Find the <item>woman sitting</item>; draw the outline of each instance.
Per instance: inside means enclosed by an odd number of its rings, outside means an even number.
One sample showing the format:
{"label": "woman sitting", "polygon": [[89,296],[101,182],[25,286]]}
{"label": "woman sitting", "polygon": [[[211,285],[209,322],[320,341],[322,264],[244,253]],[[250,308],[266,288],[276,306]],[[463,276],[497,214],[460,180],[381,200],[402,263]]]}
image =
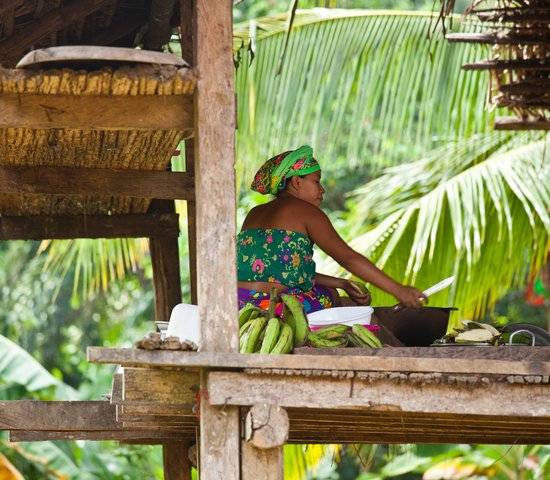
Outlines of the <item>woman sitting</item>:
{"label": "woman sitting", "polygon": [[325,191],[321,184],[321,172],[319,164],[313,157],[312,147],[303,146],[295,150],[284,152],[270,159],[259,168],[251,187],[255,191],[276,196],[271,202],[254,207],[248,214],[237,237],[237,257],[239,309],[251,303],[267,310],[271,289],[275,287],[278,292],[292,294],[303,303],[306,313],[342,305],[342,301],[336,289],[343,289],[355,305],[370,305],[370,295],[358,287],[353,281],[317,273],[313,256],[313,245],[317,246],[352,274],[390,293],[404,306],[419,307],[426,298],[420,290],[410,286],[405,286],[390,278],[365,257],[348,246],[335,230],[326,214],[320,209]]}

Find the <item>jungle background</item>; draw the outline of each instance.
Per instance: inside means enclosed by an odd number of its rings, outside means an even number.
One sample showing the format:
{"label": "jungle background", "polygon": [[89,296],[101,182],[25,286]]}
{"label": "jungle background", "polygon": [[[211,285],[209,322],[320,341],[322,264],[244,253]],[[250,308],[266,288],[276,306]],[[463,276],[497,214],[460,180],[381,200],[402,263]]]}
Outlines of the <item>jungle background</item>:
{"label": "jungle background", "polygon": [[[395,277],[424,288],[453,273],[457,279],[450,290],[435,295],[430,304],[459,307],[454,324],[464,317],[502,324],[525,321],[548,328],[549,298],[541,278],[550,245],[550,176],[545,136],[538,132],[494,132],[491,123],[496,113],[487,103],[488,78],[482,73],[464,72],[459,66],[488,55],[479,47],[444,42],[436,3],[418,0],[300,1],[292,32],[287,36],[290,2],[263,0],[237,2],[234,7],[234,36],[238,122],[236,135],[238,208],[237,229],[249,207],[267,200],[247,190],[253,174],[262,162],[279,151],[310,143],[323,169],[323,181],[326,191],[324,208],[343,238]],[[0,252],[0,399],[97,399],[110,391],[112,367],[86,363],[87,345],[128,347],[154,328],[153,292],[146,240],[80,241],[72,242],[1,242]],[[550,447],[538,446],[436,445],[286,446],[285,474],[288,479],[342,480],[470,478],[525,479],[550,478]],[[5,432],[0,433],[0,479],[162,479],[161,447],[122,446],[112,442],[9,443]],[[189,301],[187,230],[184,213],[181,217],[180,251],[183,301]],[[345,274],[321,254],[315,259],[326,273]],[[458,15],[446,26],[452,30],[477,29]],[[393,300],[374,289],[374,304],[383,305]],[[173,157],[173,169],[183,169],[183,157]],[[457,15],[466,9],[467,0],[455,3]],[[167,48],[178,54],[176,39]]]}

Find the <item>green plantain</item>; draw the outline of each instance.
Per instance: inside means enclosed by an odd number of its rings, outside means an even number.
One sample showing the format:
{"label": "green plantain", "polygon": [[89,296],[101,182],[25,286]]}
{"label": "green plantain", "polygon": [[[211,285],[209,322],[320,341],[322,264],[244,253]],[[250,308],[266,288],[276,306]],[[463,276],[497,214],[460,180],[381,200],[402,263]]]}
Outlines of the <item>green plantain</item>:
{"label": "green plantain", "polygon": [[281,326],[281,330],[277,342],[269,353],[272,354],[283,354],[290,353],[293,348],[294,340],[291,327],[288,324],[284,323]]}
{"label": "green plantain", "polygon": [[354,324],[352,327],[352,332],[360,338],[364,342],[368,345],[374,348],[379,348],[383,346],[377,336],[364,326],[360,324]]}
{"label": "green plantain", "polygon": [[254,319],[253,318],[250,328],[245,332],[242,346],[240,349],[240,353],[253,353],[258,338],[266,324],[266,319],[262,316],[259,317]]}
{"label": "green plantain", "polygon": [[350,330],[349,326],[341,324],[336,324],[328,326],[315,330],[315,334],[321,338],[330,339],[335,339],[340,337],[346,334]]}
{"label": "green plantain", "polygon": [[350,344],[355,347],[362,348],[372,348],[372,347],[364,342],[356,335],[352,332],[351,331],[346,334]]}
{"label": "green plantain", "polygon": [[323,338],[319,336],[314,332],[309,331],[307,334],[307,341],[308,345],[318,348],[332,348],[345,347],[348,342],[348,338],[344,335],[336,339],[329,339]]}
{"label": "green plantain", "polygon": [[260,353],[264,354],[268,354],[274,347],[278,340],[281,332],[281,321],[276,317],[270,318],[264,331],[265,333],[260,349]]}
{"label": "green plantain", "polygon": [[309,325],[305,314],[303,305],[298,299],[291,295],[282,293],[281,296],[282,301],[288,308],[292,314],[295,323],[294,342],[294,346],[296,347],[304,345],[309,329]]}
{"label": "green plantain", "polygon": [[262,313],[262,309],[253,305],[247,305],[239,311],[239,327],[242,327],[247,321],[251,319],[256,318]]}

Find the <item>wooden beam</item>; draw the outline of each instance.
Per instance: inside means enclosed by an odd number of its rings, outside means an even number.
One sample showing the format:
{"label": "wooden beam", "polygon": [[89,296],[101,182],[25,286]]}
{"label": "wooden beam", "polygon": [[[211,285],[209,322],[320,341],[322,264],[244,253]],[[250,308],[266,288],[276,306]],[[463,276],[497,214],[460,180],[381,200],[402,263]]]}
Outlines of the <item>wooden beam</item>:
{"label": "wooden beam", "polygon": [[69,26],[73,23],[101,9],[106,5],[113,3],[113,0],[88,0],[84,2],[73,1],[67,5],[64,5],[31,22],[18,32],[0,44],[0,63],[6,66],[10,63],[14,63],[22,56],[23,52],[31,47],[45,37],[47,37]]}
{"label": "wooden beam", "polygon": [[165,442],[163,445],[163,454],[164,476],[164,480],[191,480],[191,467],[188,456],[189,446],[189,442]]}
{"label": "wooden beam", "polygon": [[23,400],[13,400],[11,401],[0,401],[0,429],[4,430],[53,431],[96,431],[117,430],[119,426],[115,419],[116,407],[104,401],[45,401]]}
{"label": "wooden beam", "polygon": [[519,44],[526,45],[546,45],[550,39],[541,35],[539,39],[534,35],[509,34],[505,35],[470,33],[454,33],[445,35],[446,40],[452,43],[457,42],[469,43],[490,44],[494,45],[498,44],[507,45],[515,45]]}
{"label": "wooden beam", "polygon": [[259,479],[266,480],[284,480],[284,466],[283,447],[276,447],[266,450],[259,449],[248,443],[243,441],[241,444],[241,480],[255,480]]}
{"label": "wooden beam", "polygon": [[[188,249],[190,281],[190,298],[192,304],[198,304],[197,291],[197,240],[196,222],[197,222],[195,197],[187,200],[188,238]],[[180,29],[182,58],[193,68],[196,64],[195,51],[194,47],[193,36],[194,0],[180,0]],[[185,141],[185,171],[194,177],[195,169],[195,146],[194,139],[191,138]]]}
{"label": "wooden beam", "polygon": [[190,132],[193,130],[193,103],[191,95],[137,95],[133,96],[121,95],[102,96],[88,95],[77,96],[40,94],[0,94],[0,128],[72,128],[82,130],[168,130],[173,129]]}
{"label": "wooden beam", "polygon": [[[199,75],[195,95],[195,145],[197,256],[197,294],[200,313],[201,350],[218,353],[223,352],[239,352],[236,261],[236,238],[235,133],[235,109],[232,34],[232,2],[215,0],[196,0],[193,19],[194,58]],[[203,480],[240,480],[240,461],[239,410],[235,407],[213,407],[203,399],[200,403],[200,442],[199,477]],[[207,394],[205,373],[201,371],[201,391]]]}
{"label": "wooden beam", "polygon": [[470,64],[466,64],[462,65],[462,69],[467,70],[517,70],[546,71],[550,70],[550,63],[545,59],[538,60],[536,59],[518,59],[516,60],[505,60],[483,61]]}
{"label": "wooden beam", "polygon": [[30,240],[53,239],[95,238],[135,238],[139,237],[176,238],[179,234],[178,214],[129,214],[127,215],[90,215],[56,216],[0,217],[0,240]]}
{"label": "wooden beam", "polygon": [[[177,238],[150,238],[149,243],[153,272],[153,279],[155,310],[155,320],[169,321],[173,308],[182,301],[181,277],[179,255],[179,244]],[[168,213],[175,212],[175,206],[173,201],[161,200],[156,200],[151,203],[149,210],[151,212]]]}
{"label": "wooden beam", "polygon": [[550,406],[546,400],[550,392],[550,385],[509,384],[505,382],[491,382],[475,384],[466,381],[449,384],[423,382],[421,387],[413,381],[383,379],[373,380],[356,377],[336,379],[331,377],[305,377],[301,375],[252,375],[234,372],[210,372],[208,376],[209,403],[213,405],[223,405],[227,404],[249,406],[260,403],[272,403],[282,407],[307,408],[322,408],[329,405],[333,408],[357,408],[374,411],[441,413],[511,416],[534,417],[550,417]]}
{"label": "wooden beam", "polygon": [[195,433],[195,429],[191,429],[186,433],[181,431],[159,430],[158,427],[149,429],[123,429],[122,426],[120,430],[108,431],[34,431],[30,430],[24,431],[10,431],[9,437],[10,441],[15,442],[58,441],[77,440],[106,441],[111,440],[124,442],[131,441],[139,441],[140,444],[163,444],[168,440],[180,441],[194,439]]}
{"label": "wooden beam", "polygon": [[544,131],[550,130],[550,120],[523,119],[515,117],[497,117],[494,122],[494,126],[495,130],[546,130]]}
{"label": "wooden beam", "polygon": [[[88,362],[97,363],[118,364],[127,366],[158,367],[237,369],[253,368],[262,369],[287,369],[327,371],[417,372],[436,373],[458,373],[488,375],[539,375],[546,376],[550,375],[550,347],[523,347],[486,348],[458,347],[446,352],[442,348],[430,347],[413,347],[372,349],[355,355],[344,350],[340,356],[328,355],[273,355],[203,352],[191,352],[149,351],[134,349],[114,349],[102,347],[88,347]],[[441,357],[430,357],[435,354],[442,355]]]}
{"label": "wooden beam", "polygon": [[196,402],[196,398],[199,387],[199,376],[197,372],[174,370],[146,369],[125,368],[123,375],[123,402],[138,402],[142,404],[158,405],[164,403],[174,405],[181,404],[181,409],[189,413]]}
{"label": "wooden beam", "polygon": [[0,193],[50,194],[55,195],[84,195],[147,198],[156,199],[181,199],[185,200],[194,198],[194,179],[192,174],[181,172],[177,172],[124,169],[55,167],[34,165],[28,166],[2,165],[0,169]]}

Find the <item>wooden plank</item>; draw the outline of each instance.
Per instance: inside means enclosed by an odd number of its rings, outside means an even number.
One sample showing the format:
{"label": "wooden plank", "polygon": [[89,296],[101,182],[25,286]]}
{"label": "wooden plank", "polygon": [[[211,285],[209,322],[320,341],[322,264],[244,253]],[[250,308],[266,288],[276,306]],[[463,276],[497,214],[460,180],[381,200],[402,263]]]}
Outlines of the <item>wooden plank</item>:
{"label": "wooden plank", "polygon": [[422,388],[414,381],[375,380],[356,378],[306,377],[299,375],[252,375],[234,372],[210,372],[208,382],[209,400],[212,405],[223,405],[227,404],[249,406],[259,403],[273,403],[282,407],[307,408],[322,408],[328,405],[334,408],[359,408],[372,411],[381,410],[391,410],[401,412],[452,413],[460,415],[477,414],[494,415],[498,408],[498,414],[503,416],[507,415],[529,417],[550,417],[550,405],[546,400],[550,392],[550,384],[527,385],[493,382],[474,384],[468,382],[448,384],[422,382]]}
{"label": "wooden plank", "polygon": [[134,238],[141,237],[174,238],[179,235],[178,214],[129,214],[127,215],[91,215],[57,216],[0,217],[0,240],[30,240],[53,239],[91,238]]}
{"label": "wooden plank", "polygon": [[197,392],[199,388],[199,375],[195,372],[176,370],[169,370],[147,369],[125,368],[123,375],[124,390],[123,391],[124,402],[140,402],[157,405],[164,403],[175,405],[180,404],[186,411],[195,405]]}
{"label": "wooden plank", "polygon": [[[196,107],[195,116],[196,223],[197,235],[197,293],[201,324],[201,350],[213,352],[237,352],[239,344],[236,275],[236,227],[235,146],[235,110],[232,35],[232,3],[215,0],[196,0],[193,21],[194,57],[199,76],[195,94]],[[239,410],[235,407],[213,407],[206,401],[200,401],[200,442],[199,477],[203,480],[238,480],[240,476],[240,465]],[[201,391],[206,393],[206,376],[201,373]]]}
{"label": "wooden plank", "polygon": [[123,442],[132,440],[137,441],[141,444],[162,444],[168,440],[174,440],[178,441],[194,439],[195,433],[194,429],[187,432],[179,431],[138,429],[130,430],[125,430],[121,429],[116,431],[16,431],[11,431],[9,435],[10,441],[14,442],[55,441],[78,440],[90,440],[95,441],[106,440],[114,440]]}
{"label": "wooden plank", "polygon": [[188,66],[184,60],[177,56],[171,54],[160,52],[140,49],[120,47],[109,47],[94,45],[61,45],[34,50],[30,52],[21,59],[16,66],[19,68],[31,66],[47,68],[59,63],[65,66],[75,63],[99,61],[103,63],[107,63],[112,62],[158,64],[163,65],[172,65],[180,67]]}
{"label": "wooden plank", "polygon": [[466,64],[462,65],[462,69],[467,70],[525,70],[546,71],[550,70],[550,62],[545,60],[529,59],[518,59],[514,60],[500,60],[482,61],[470,64]]}
{"label": "wooden plank", "polygon": [[242,442],[241,447],[242,464],[241,480],[255,480],[259,479],[266,480],[284,480],[283,447],[277,447],[265,450],[261,450],[246,442]]}
{"label": "wooden plank", "polygon": [[195,136],[195,175],[197,245],[197,267],[200,274],[197,280],[198,300],[201,322],[201,349],[205,351],[229,352],[238,350],[238,314],[236,288],[236,210],[234,118],[235,104],[234,94],[231,7],[230,3],[213,0],[197,0],[195,12],[195,50],[199,78],[196,89]]}
{"label": "wooden plank", "polygon": [[194,179],[192,175],[182,172],[150,171],[126,169],[51,167],[33,165],[25,166],[3,165],[0,169],[0,193],[14,193],[68,195],[84,195],[165,199],[181,199],[186,200],[194,198]]}
{"label": "wooden plank", "polygon": [[41,430],[52,431],[94,431],[117,430],[119,426],[115,419],[116,407],[105,401],[45,401],[23,400],[14,400],[10,401],[0,401],[0,430],[20,430],[37,431]]}
{"label": "wooden plank", "polygon": [[[149,242],[153,273],[153,279],[155,310],[155,319],[158,321],[168,321],[170,317],[172,310],[176,305],[182,302],[181,279],[179,256],[179,246],[177,238],[167,238],[159,239],[150,237]],[[154,200],[150,206],[149,211],[153,213],[168,213],[175,212],[175,206],[173,201],[159,200]]]}
{"label": "wooden plank", "polygon": [[189,442],[165,442],[163,445],[163,454],[164,476],[164,480],[191,480],[191,467],[188,456],[189,446]]}
{"label": "wooden plank", "polygon": [[[206,352],[190,352],[148,351],[133,349],[116,349],[101,347],[88,347],[88,360],[92,363],[103,363],[145,367],[161,367],[235,369],[253,368],[340,371],[407,372],[471,373],[493,375],[550,375],[550,347],[513,347],[513,357],[509,356],[504,349],[486,349],[467,347],[462,348],[462,357],[457,356],[459,348],[446,350],[448,358],[430,358],[429,353],[438,350],[442,355],[444,350],[433,347],[412,347],[380,349],[376,352],[368,350],[359,355],[342,356],[320,355],[270,355]],[[486,350],[493,355],[479,358],[479,350]],[[425,355],[420,357],[408,356],[409,351]],[[530,352],[536,353],[535,359],[529,359]],[[504,360],[499,360],[497,355],[507,355]],[[397,356],[399,351],[403,356]]]}
{"label": "wooden plank", "polygon": [[489,44],[494,45],[498,44],[505,45],[546,45],[549,39],[542,35],[538,38],[534,35],[508,34],[504,35],[500,34],[494,34],[488,33],[484,34],[476,33],[454,33],[445,35],[445,39],[451,43],[458,42],[470,43]]}
{"label": "wooden plank", "polygon": [[81,130],[167,130],[174,129],[189,132],[193,131],[193,101],[191,96],[183,95],[146,95],[125,96],[120,95],[102,96],[89,95],[81,96],[35,94],[0,94],[0,128],[71,128]]}
{"label": "wooden plank", "polygon": [[54,10],[28,24],[8,39],[2,41],[0,45],[0,63],[7,66],[20,58],[23,52],[39,42],[42,38],[46,37],[95,12],[113,1],[111,0],[88,0],[85,2],[72,2]]}
{"label": "wooden plank", "polygon": [[550,130],[550,121],[544,120],[539,120],[531,119],[525,120],[520,118],[512,117],[497,117],[494,122],[494,126],[495,130]]}
{"label": "wooden plank", "polygon": [[[195,195],[187,201],[188,246],[188,250],[190,277],[190,295],[191,303],[196,305],[198,304],[197,293],[197,243],[196,206]],[[194,139],[185,140],[185,150],[186,172],[194,179],[195,166],[194,151]]]}

